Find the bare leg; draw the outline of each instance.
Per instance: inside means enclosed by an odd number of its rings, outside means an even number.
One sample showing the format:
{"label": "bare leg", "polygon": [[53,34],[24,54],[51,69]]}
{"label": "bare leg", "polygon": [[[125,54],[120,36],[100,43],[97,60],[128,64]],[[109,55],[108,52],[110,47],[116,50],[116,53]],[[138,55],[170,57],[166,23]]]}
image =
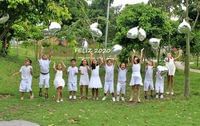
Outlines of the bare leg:
{"label": "bare leg", "polygon": [[81,85],[80,88],[80,93],[81,97],[80,97],[82,100],[83,96],[83,85]]}
{"label": "bare leg", "polygon": [[20,92],[20,99],[23,100],[24,98],[24,92]]}
{"label": "bare leg", "polygon": [[170,79],[171,81],[170,76],[169,74],[167,77],[168,81],[167,82],[167,94],[169,94],[170,88]]}
{"label": "bare leg", "polygon": [[137,102],[140,103],[141,102],[140,99],[140,85],[138,85],[136,86],[137,90]]}
{"label": "bare leg", "polygon": [[144,96],[146,100],[147,98],[147,91],[144,91],[144,95],[146,96]]}
{"label": "bare leg", "polygon": [[48,88],[46,88],[45,95],[46,100],[48,97]]}
{"label": "bare leg", "polygon": [[86,84],[85,88],[86,94],[86,100],[88,97],[88,86]]}
{"label": "bare leg", "polygon": [[112,97],[115,97],[114,93],[112,93]]}
{"label": "bare leg", "polygon": [[57,102],[59,102],[60,96],[60,88],[58,86],[57,91]]}
{"label": "bare leg", "polygon": [[128,101],[133,101],[134,93],[134,86],[131,86],[131,93],[130,100]]}
{"label": "bare leg", "polygon": [[39,91],[39,96],[42,97],[42,88],[40,88]]}
{"label": "bare leg", "polygon": [[96,89],[92,88],[92,98],[94,98],[95,90]]}
{"label": "bare leg", "polygon": [[173,96],[174,90],[173,92],[174,86],[174,76],[171,76],[171,93]]}
{"label": "bare leg", "polygon": [[96,88],[96,100],[98,100],[98,88]]}

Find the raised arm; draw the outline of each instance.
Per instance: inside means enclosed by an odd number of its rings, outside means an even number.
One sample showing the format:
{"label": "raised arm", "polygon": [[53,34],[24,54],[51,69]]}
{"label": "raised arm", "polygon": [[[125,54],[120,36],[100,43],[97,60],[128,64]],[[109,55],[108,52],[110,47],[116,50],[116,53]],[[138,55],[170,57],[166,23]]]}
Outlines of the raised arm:
{"label": "raised arm", "polygon": [[90,63],[91,65],[94,59],[94,55],[91,51],[90,56]]}
{"label": "raised arm", "polygon": [[55,61],[53,67],[54,71],[57,71]]}
{"label": "raised arm", "polygon": [[173,59],[176,60],[182,56],[182,52],[179,48],[178,55],[176,58]]}
{"label": "raised arm", "polygon": [[142,62],[143,62],[144,54],[144,49],[145,48],[141,49],[140,60]]}

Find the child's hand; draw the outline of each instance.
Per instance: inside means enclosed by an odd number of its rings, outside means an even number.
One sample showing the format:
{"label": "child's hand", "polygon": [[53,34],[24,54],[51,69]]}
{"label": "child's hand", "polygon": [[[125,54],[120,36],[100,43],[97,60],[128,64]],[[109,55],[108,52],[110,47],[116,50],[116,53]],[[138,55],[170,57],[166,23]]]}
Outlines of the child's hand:
{"label": "child's hand", "polygon": [[145,51],[144,50],[144,49],[145,48],[141,49],[141,52]]}
{"label": "child's hand", "polygon": [[135,55],[136,52],[134,48],[132,51]]}

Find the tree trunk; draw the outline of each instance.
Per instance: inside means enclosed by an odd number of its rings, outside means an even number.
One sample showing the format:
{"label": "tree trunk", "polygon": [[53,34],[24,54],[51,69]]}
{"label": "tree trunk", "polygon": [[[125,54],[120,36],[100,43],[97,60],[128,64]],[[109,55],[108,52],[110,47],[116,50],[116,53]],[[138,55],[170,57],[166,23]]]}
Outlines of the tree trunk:
{"label": "tree trunk", "polygon": [[[185,75],[185,80],[184,91],[184,95],[187,99],[189,97],[190,91],[190,33],[186,34],[186,47],[185,62],[185,67],[184,71]],[[188,11],[189,7],[188,9],[189,5],[188,0],[186,0],[186,20],[188,21],[189,18],[188,13],[189,9]]]}

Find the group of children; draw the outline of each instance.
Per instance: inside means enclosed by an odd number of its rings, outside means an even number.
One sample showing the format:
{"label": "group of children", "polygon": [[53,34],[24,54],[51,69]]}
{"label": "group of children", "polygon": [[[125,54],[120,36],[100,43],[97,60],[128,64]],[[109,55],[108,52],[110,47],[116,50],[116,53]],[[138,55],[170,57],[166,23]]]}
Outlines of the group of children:
{"label": "group of children", "polygon": [[[69,99],[77,99],[76,95],[77,89],[77,81],[78,83],[77,77],[80,73],[80,78],[79,82],[80,88],[80,98],[88,98],[88,89],[91,89],[92,93],[92,99],[97,100],[99,99],[99,89],[102,88],[102,84],[99,72],[101,67],[105,67],[104,93],[103,102],[107,97],[110,93],[112,96],[112,101],[121,101],[119,100],[125,101],[125,96],[127,80],[127,71],[128,71],[127,67],[128,63],[121,63],[119,66],[117,62],[114,58],[106,58],[102,56],[98,59],[94,58],[94,54],[90,53],[90,60],[89,64],[86,59],[82,59],[79,69],[76,64],[76,59],[71,59],[71,65],[67,68],[63,62],[56,64],[54,62],[53,68],[55,72],[54,85],[56,89],[57,94],[56,98],[56,102],[63,102],[63,97],[62,93],[65,85],[65,81],[62,74],[67,73],[68,76],[67,85],[69,93]],[[149,98],[148,97],[148,91],[151,91],[150,95],[153,99],[154,95],[154,88],[155,86],[156,98],[163,98],[164,88],[164,76],[166,72],[158,67],[156,73],[156,81],[154,87],[154,65],[153,61],[148,60],[145,71],[144,87],[144,91],[145,99]],[[130,79],[131,93],[130,100],[128,101],[140,102],[140,88],[143,84],[141,73],[141,62],[143,62],[143,50],[142,48],[140,57],[134,55],[136,54],[134,53],[131,58],[132,70],[131,81]],[[31,84],[32,86],[32,71],[31,60],[27,58],[24,63],[19,72],[21,73],[21,80],[19,90],[21,94],[21,100],[24,100],[24,92],[30,92],[30,96],[31,100],[34,97],[32,91]],[[49,76],[50,66],[50,56],[43,54],[39,60],[40,71],[39,88],[39,96],[43,95],[42,89],[45,88],[44,98],[48,98],[48,94],[50,75]],[[174,61],[173,57],[169,53],[167,58],[165,59],[166,63],[166,68],[169,68],[168,75],[170,78],[168,82],[173,83],[173,78],[175,71],[171,72],[170,70]],[[115,98],[114,83],[115,63],[118,69],[117,88],[116,92],[117,96]],[[173,88],[171,85],[170,92],[173,96]],[[82,94],[85,88],[85,96]],[[91,75],[89,78],[89,71],[91,71]]]}

